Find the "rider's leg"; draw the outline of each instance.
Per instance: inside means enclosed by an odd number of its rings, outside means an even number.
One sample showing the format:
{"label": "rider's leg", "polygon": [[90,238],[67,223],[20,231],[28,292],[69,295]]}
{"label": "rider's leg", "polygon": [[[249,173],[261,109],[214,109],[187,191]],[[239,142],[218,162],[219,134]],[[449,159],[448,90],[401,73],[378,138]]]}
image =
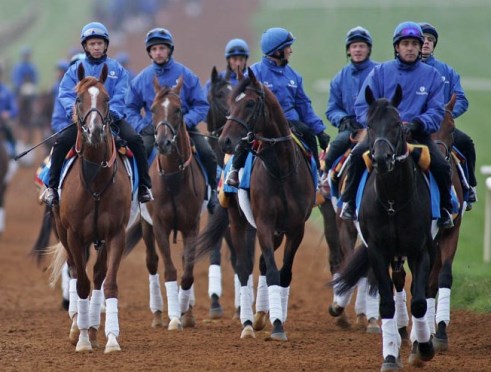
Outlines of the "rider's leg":
{"label": "rider's leg", "polygon": [[475,187],[477,186],[477,182],[475,174],[475,170],[476,156],[475,147],[473,141],[470,136],[458,129],[456,129],[454,133],[454,143],[458,150],[466,157],[468,173],[469,179],[468,178],[469,185],[472,188],[469,190],[468,203],[473,203],[477,201],[477,198],[475,192]]}
{"label": "rider's leg", "polygon": [[350,138],[351,132],[347,130],[339,132],[335,139],[331,141],[325,158],[324,172],[328,172],[333,165],[336,160],[346,152],[349,147],[350,143]]}
{"label": "rider's leg", "polygon": [[239,187],[239,182],[238,173],[240,168],[244,167],[248,155],[249,145],[246,140],[241,140],[237,146],[232,160],[232,164],[230,169],[225,180],[226,184],[233,187]]}

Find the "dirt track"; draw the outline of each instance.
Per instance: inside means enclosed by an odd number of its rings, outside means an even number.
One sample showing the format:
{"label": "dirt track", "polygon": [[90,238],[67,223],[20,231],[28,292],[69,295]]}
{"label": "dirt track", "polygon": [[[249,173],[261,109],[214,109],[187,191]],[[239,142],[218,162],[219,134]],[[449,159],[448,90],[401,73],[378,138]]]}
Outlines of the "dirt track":
{"label": "dirt track", "polygon": [[[0,240],[0,365],[2,370],[14,371],[49,370],[288,370],[378,370],[381,363],[381,336],[367,334],[362,330],[339,330],[326,310],[333,295],[326,285],[330,277],[327,267],[327,251],[320,232],[312,223],[308,223],[306,236],[296,259],[286,329],[290,341],[282,343],[267,341],[268,332],[259,332],[255,340],[240,340],[240,323],[233,319],[233,283],[230,265],[224,264],[223,275],[224,296],[221,300],[226,312],[222,320],[208,322],[207,273],[207,262],[202,262],[195,268],[197,304],[195,310],[197,328],[175,333],[150,327],[151,315],[148,309],[148,283],[143,244],[122,263],[119,276],[120,302],[121,353],[105,356],[101,348],[90,354],[77,354],[67,338],[70,322],[66,313],[60,309],[60,292],[51,290],[47,284],[47,276],[26,256],[36,237],[43,209],[36,203],[36,195],[33,183],[34,168],[21,168],[14,178],[6,197],[7,219],[6,232]],[[427,370],[450,371],[491,370],[491,314],[483,315],[453,311],[449,332],[451,350],[438,356],[424,368]],[[182,16],[182,10],[174,9],[175,14],[168,14],[166,25],[180,38],[194,20]],[[229,37],[224,35],[223,42],[211,43],[216,48],[204,55],[204,65],[209,66],[222,60],[223,45]],[[231,1],[245,17],[243,22],[223,26],[235,29],[231,38],[248,32],[245,20],[247,15],[246,2]],[[219,7],[221,15],[230,10],[217,0],[207,0],[210,14]],[[409,347],[402,349],[403,360],[406,364]],[[174,251],[177,258],[181,249],[179,244]],[[200,76],[204,76],[208,68],[201,68]],[[134,42],[141,43],[141,35],[137,35]],[[353,312],[350,307],[348,314],[353,320]],[[193,32],[197,40],[204,37]],[[176,19],[182,19],[181,25],[177,26]],[[229,259],[224,253],[224,263]],[[102,335],[99,340],[104,344]]]}

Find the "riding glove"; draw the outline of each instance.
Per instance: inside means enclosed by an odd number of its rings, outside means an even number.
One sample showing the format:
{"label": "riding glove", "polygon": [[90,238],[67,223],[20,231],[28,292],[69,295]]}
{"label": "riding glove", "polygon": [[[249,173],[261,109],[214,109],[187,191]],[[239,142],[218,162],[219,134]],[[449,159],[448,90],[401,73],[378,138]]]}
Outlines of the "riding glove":
{"label": "riding glove", "polygon": [[323,132],[318,133],[317,136],[320,148],[323,150],[325,150],[326,149],[328,145],[330,140],[330,136],[326,133],[322,131]]}

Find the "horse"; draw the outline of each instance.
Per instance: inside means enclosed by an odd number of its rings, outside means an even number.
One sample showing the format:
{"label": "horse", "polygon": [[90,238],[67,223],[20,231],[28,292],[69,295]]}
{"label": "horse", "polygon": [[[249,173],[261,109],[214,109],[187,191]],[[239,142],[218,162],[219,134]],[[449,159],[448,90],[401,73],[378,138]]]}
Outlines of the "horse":
{"label": "horse", "polygon": [[[303,238],[306,221],[310,215],[315,200],[315,189],[309,164],[301,149],[295,142],[288,122],[274,94],[256,78],[252,70],[248,67],[248,77],[243,79],[232,93],[231,100],[230,114],[219,138],[219,143],[225,153],[232,153],[240,139],[246,136],[257,143],[256,158],[250,181],[250,201],[252,213],[256,225],[257,235],[261,250],[260,269],[265,272],[268,291],[270,321],[273,327],[270,339],[282,341],[287,340],[283,325],[286,320],[293,262],[297,250]],[[241,285],[240,301],[241,305],[241,312],[240,316],[243,327],[241,338],[255,337],[252,325],[252,303],[247,283],[249,276],[252,271],[252,259],[248,252],[236,246],[238,259],[236,267]],[[280,245],[286,236],[282,268],[278,270],[273,253]]]}
{"label": "horse", "polygon": [[434,258],[434,249],[431,231],[431,213],[429,192],[423,173],[409,154],[406,138],[397,108],[402,99],[402,88],[398,85],[395,93],[390,101],[385,98],[375,99],[369,85],[365,91],[365,98],[369,106],[367,117],[367,134],[373,170],[368,177],[359,213],[359,227],[366,245],[356,250],[337,282],[339,292],[348,291],[370,267],[380,294],[380,304],[379,308],[382,321],[383,357],[382,371],[401,368],[400,353],[401,340],[394,317],[395,313],[395,305],[393,295],[393,284],[389,271],[392,262],[400,262],[402,257],[406,257],[412,273],[411,294],[412,292],[411,309],[414,333],[417,343],[417,354],[420,361],[430,361],[435,353],[428,325],[425,318],[427,309],[426,298],[426,291],[429,275]]}
{"label": "horse", "polygon": [[[76,157],[64,180],[60,202],[53,209],[56,228],[60,241],[53,249],[51,285],[54,285],[66,260],[71,272],[70,291],[74,293],[74,299],[71,292],[69,315],[72,319],[72,326],[70,332],[70,341],[76,343],[76,352],[90,352],[97,344],[97,332],[100,322],[100,312],[104,296],[106,305],[105,333],[107,338],[105,353],[120,351],[119,336],[117,276],[125,241],[125,228],[130,215],[131,193],[131,183],[122,159],[118,154],[110,126],[109,96],[103,85],[108,75],[108,67],[104,65],[99,78],[90,76],[86,77],[84,67],[80,64],[77,71],[79,81],[75,89],[77,95],[74,110],[74,120],[77,126],[77,137],[75,145]],[[86,268],[90,247],[93,242],[97,252],[93,281],[94,288],[89,302],[91,284],[86,272]],[[100,291],[104,280],[104,294]]]}
{"label": "horse", "polygon": [[[155,247],[155,239],[164,261],[164,273],[168,304],[169,330],[181,330],[187,327],[194,327],[195,323],[192,308],[194,301],[194,278],[195,246],[200,224],[200,218],[206,190],[206,182],[205,177],[193,152],[192,144],[183,119],[180,94],[184,79],[180,76],[175,87],[161,87],[155,77],[154,81],[155,97],[151,108],[158,153],[150,168],[153,187],[154,201],[145,205],[151,220],[142,212],[143,217],[141,222],[144,242],[146,246],[146,263],[150,276],[150,308],[153,314],[152,327],[163,326],[163,303],[158,274],[158,257]],[[184,269],[178,289],[177,272],[172,260],[169,238],[172,232],[174,244],[179,230],[184,242],[182,262]],[[127,242],[126,254],[134,245]]]}
{"label": "horse", "polygon": [[[235,244],[242,244],[246,242],[246,248],[253,256],[255,245],[255,229],[248,224],[244,224],[244,230],[240,230],[235,227],[231,227],[235,234],[240,231],[240,236],[232,238],[231,229],[229,225],[242,218],[236,198],[229,196],[227,209],[218,205],[214,214],[208,216],[207,224],[200,235],[198,244],[206,246],[210,253],[209,280],[209,293],[211,301],[209,313],[211,319],[219,319],[223,314],[223,310],[219,301],[221,294],[221,273],[220,268],[222,239],[224,238],[229,248],[232,267],[236,271],[236,251],[233,240],[237,240]],[[218,139],[225,125],[229,111],[229,105],[228,101],[232,88],[230,81],[230,72],[223,76],[217,73],[217,68],[213,66],[210,81],[210,88],[207,96],[210,107],[207,117],[207,124],[208,138],[211,146],[215,152],[218,160],[218,165],[223,169],[225,155],[218,144]],[[235,297],[235,318],[240,318],[240,304],[239,300],[240,290],[240,284],[236,273],[235,275],[234,279]],[[252,275],[250,282],[252,288]]]}

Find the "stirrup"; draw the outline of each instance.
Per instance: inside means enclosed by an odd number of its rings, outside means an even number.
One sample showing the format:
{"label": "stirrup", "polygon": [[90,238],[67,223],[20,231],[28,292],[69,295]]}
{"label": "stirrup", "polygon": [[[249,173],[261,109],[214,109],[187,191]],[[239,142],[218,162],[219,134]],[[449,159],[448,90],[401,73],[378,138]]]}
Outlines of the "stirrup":
{"label": "stirrup", "polygon": [[356,212],[352,202],[344,202],[343,205],[342,209],[340,213],[340,216],[343,220],[352,221],[356,220]]}
{"label": "stirrup", "polygon": [[154,200],[153,195],[151,191],[152,190],[145,186],[141,186],[139,189],[138,194],[138,199],[139,203],[146,203]]}
{"label": "stirrup", "polygon": [[231,169],[228,173],[225,182],[228,186],[234,187],[238,187],[239,185],[238,172],[239,171],[235,169]]}
{"label": "stirrup", "polygon": [[53,188],[49,187],[44,192],[41,196],[41,201],[45,203],[48,207],[52,208],[54,205],[59,203],[59,196],[57,190]]}
{"label": "stirrup", "polygon": [[451,213],[445,208],[441,208],[441,216],[438,220],[438,227],[442,228],[443,229],[449,229],[454,227],[453,219]]}

